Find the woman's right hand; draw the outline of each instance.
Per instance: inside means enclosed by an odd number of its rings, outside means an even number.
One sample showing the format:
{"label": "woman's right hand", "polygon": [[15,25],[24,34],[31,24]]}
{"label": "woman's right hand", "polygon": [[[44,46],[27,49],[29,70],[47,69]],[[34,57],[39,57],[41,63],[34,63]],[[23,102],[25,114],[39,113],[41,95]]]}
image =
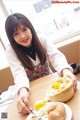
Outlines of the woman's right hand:
{"label": "woman's right hand", "polygon": [[19,92],[19,94],[17,102],[17,108],[19,113],[22,114],[29,114],[30,112],[29,98],[29,93],[28,93],[26,88],[21,88]]}

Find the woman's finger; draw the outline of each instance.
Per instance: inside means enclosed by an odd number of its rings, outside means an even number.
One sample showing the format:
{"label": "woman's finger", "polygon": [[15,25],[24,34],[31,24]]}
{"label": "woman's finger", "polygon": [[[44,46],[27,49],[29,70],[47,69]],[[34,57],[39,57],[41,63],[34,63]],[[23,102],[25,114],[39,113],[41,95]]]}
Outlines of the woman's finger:
{"label": "woman's finger", "polygon": [[25,105],[29,110],[30,108],[29,100],[26,96],[24,99],[23,97],[23,101]]}
{"label": "woman's finger", "polygon": [[21,114],[25,114],[30,113],[30,109],[26,106],[23,100],[21,100],[19,101],[18,99],[17,104],[18,112]]}

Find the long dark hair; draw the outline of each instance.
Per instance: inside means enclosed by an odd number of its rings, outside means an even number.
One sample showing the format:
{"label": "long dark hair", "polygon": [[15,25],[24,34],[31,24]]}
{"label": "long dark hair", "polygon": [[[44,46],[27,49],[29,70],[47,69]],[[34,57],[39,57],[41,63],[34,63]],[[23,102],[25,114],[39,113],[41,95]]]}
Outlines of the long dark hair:
{"label": "long dark hair", "polygon": [[15,13],[15,14],[10,15],[7,19],[5,23],[5,28],[7,36],[13,49],[18,57],[18,58],[22,63],[24,66],[25,67],[31,70],[35,69],[34,68],[34,65],[33,64],[29,58],[26,54],[27,53],[23,52],[17,44],[15,40],[14,39],[13,34],[15,29],[17,29],[17,28],[20,24],[24,25],[29,28],[30,28],[30,29],[32,33],[32,39],[34,42],[35,49],[38,56],[42,65],[45,64],[46,60],[46,54],[45,50],[41,44],[35,30],[33,26],[29,20],[28,18],[23,15],[19,13]]}

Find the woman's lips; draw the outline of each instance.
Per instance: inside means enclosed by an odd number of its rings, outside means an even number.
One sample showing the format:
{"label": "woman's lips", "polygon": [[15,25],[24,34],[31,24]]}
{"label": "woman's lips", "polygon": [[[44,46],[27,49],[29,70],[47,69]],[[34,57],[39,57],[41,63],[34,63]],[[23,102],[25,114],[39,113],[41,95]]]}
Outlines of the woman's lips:
{"label": "woman's lips", "polygon": [[28,41],[28,37],[27,39],[22,40],[22,42],[27,42]]}

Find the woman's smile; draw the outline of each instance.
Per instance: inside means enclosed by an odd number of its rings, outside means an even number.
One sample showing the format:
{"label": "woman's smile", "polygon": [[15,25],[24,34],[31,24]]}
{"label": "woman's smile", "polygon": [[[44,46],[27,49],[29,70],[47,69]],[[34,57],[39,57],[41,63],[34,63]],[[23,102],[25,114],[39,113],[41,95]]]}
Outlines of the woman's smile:
{"label": "woman's smile", "polygon": [[24,26],[21,24],[20,24],[17,30],[17,31],[14,32],[13,35],[15,41],[19,44],[23,46],[28,47],[31,45],[32,39],[32,34],[30,29],[25,26]]}

